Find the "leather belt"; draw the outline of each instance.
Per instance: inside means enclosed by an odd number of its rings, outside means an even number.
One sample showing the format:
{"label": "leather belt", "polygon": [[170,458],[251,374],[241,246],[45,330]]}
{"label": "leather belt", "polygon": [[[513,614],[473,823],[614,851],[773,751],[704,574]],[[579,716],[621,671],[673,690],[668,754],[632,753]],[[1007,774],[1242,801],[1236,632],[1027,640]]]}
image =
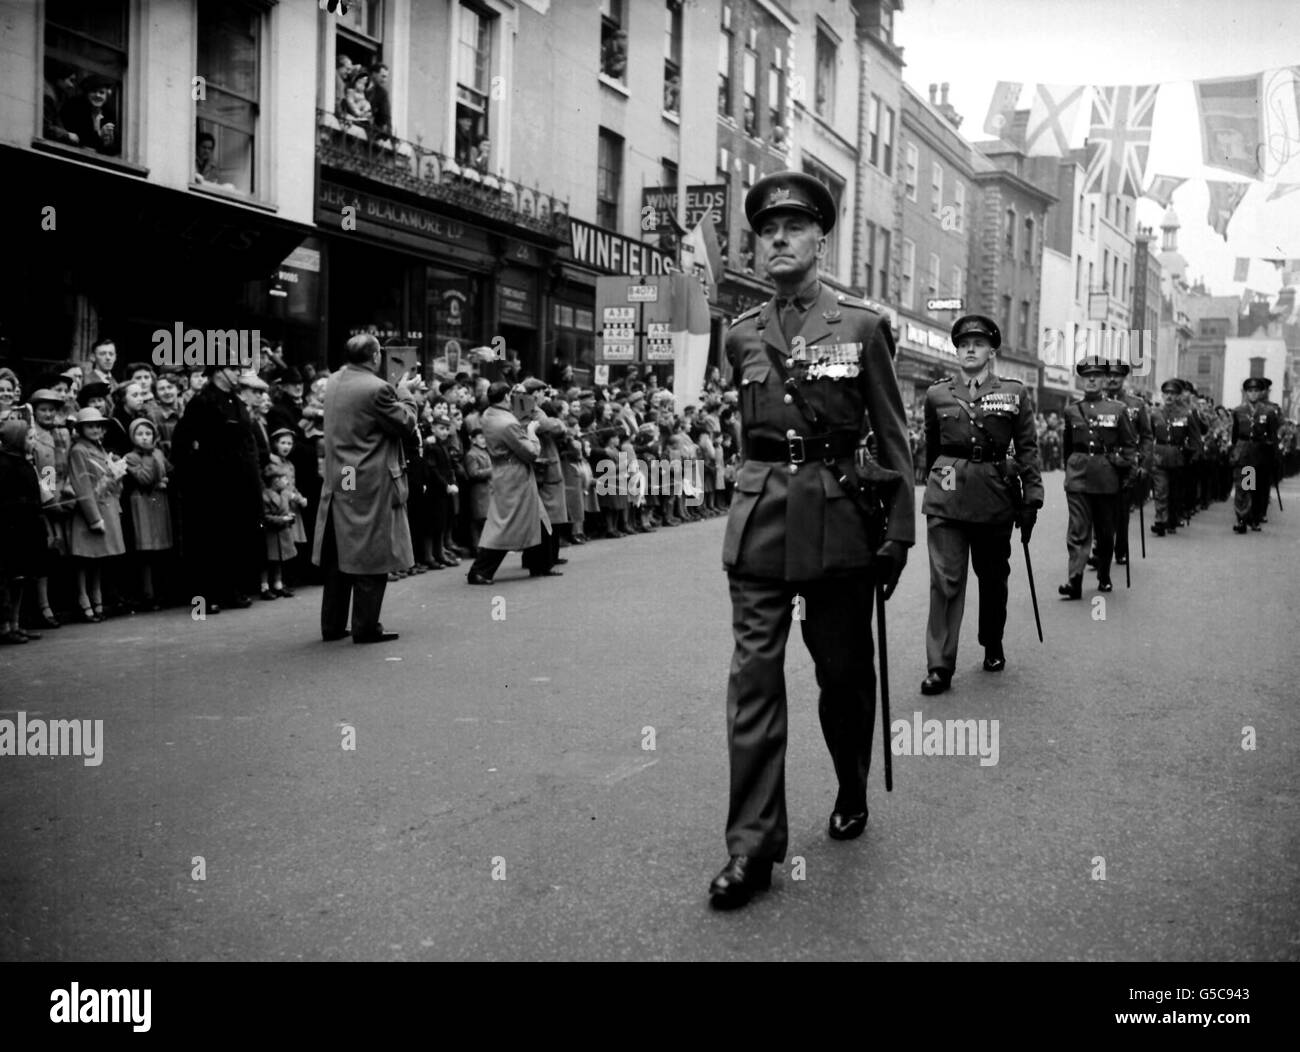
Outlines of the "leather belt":
{"label": "leather belt", "polygon": [[770,462],[788,462],[792,464],[800,464],[811,461],[852,457],[858,448],[859,434],[845,431],[816,436],[795,436],[785,439],[776,439],[754,436],[748,437],[748,452],[751,459]]}
{"label": "leather belt", "polygon": [[986,462],[996,462],[1004,459],[1007,453],[1005,448],[990,447],[977,444],[961,445],[940,445],[940,454],[968,460],[975,463]]}

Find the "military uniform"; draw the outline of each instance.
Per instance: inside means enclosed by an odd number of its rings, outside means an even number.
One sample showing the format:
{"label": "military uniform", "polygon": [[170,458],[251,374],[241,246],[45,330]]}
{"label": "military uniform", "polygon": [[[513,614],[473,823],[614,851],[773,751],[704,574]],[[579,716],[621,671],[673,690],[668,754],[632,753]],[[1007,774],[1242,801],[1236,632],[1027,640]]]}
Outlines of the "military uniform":
{"label": "military uniform", "polygon": [[[1248,527],[1257,531],[1267,511],[1270,491],[1275,481],[1278,456],[1281,415],[1277,407],[1262,397],[1254,403],[1247,400],[1233,410],[1232,425],[1232,462],[1235,478],[1234,509],[1237,521],[1233,529],[1240,534]],[[1264,389],[1264,385],[1252,377],[1243,386],[1243,390]],[[1252,486],[1245,485],[1249,478]]]}
{"label": "military uniform", "polygon": [[[1097,571],[1100,590],[1109,591],[1118,499],[1124,479],[1137,462],[1137,435],[1124,403],[1103,396],[1095,398],[1085,397],[1067,405],[1064,415],[1065,488],[1069,513],[1067,540],[1069,584],[1061,588],[1062,594],[1077,598],[1095,529],[1097,533]],[[1078,368],[1084,375],[1092,368],[1105,372],[1104,361],[1085,359]]]}
{"label": "military uniform", "polygon": [[[726,354],[740,385],[742,463],[738,467],[723,545],[723,565],[729,575],[735,639],[727,702],[732,794],[725,836],[730,854],[781,861],[788,845],[783,769],[786,740],[785,646],[796,604],[801,607],[803,639],[814,659],[820,692],[819,717],[840,785],[840,806],[863,809],[874,725],[875,679],[871,633],[873,556],[859,508],[837,479],[854,471],[855,452],[870,423],[881,464],[911,478],[909,444],[903,407],[893,368],[894,341],[888,322],[861,303],[814,282],[786,305],[773,300],[739,317],[726,337]],[[913,488],[904,481],[893,497],[886,538],[909,546],[914,540]],[[764,346],[779,354],[823,424],[824,440],[805,441],[812,428],[786,390]]]}
{"label": "military uniform", "polygon": [[[979,644],[1000,653],[1006,615],[1012,526],[1020,510],[1014,475],[1020,475],[1025,506],[1041,508],[1043,497],[1033,408],[1029,391],[1021,382],[991,375],[973,389],[967,384],[946,377],[928,388],[924,404],[927,459],[927,485],[921,511],[927,516],[927,541],[930,564],[930,604],[926,638],[927,668],[954,671],[970,560],[979,581]],[[1014,469],[1008,470],[1008,449],[1014,444]]]}
{"label": "military uniform", "polygon": [[[1116,562],[1122,565],[1129,559],[1129,546],[1128,542],[1132,511],[1135,505],[1144,503],[1146,498],[1143,482],[1150,475],[1153,457],[1154,439],[1150,415],[1146,402],[1141,396],[1122,390],[1114,397],[1125,405],[1127,414],[1137,436],[1138,446],[1135,468],[1130,485],[1120,492],[1116,512],[1116,529],[1113,549]],[[1126,363],[1112,361],[1107,369],[1110,376],[1128,376],[1132,369]]]}
{"label": "military uniform", "polygon": [[[1183,475],[1192,451],[1197,443],[1196,431],[1189,410],[1176,402],[1171,406],[1156,406],[1150,413],[1153,436],[1153,459],[1152,480],[1156,519],[1150,531],[1157,535],[1176,532],[1182,518],[1184,491]],[[1161,391],[1170,390],[1178,381],[1167,381]]]}

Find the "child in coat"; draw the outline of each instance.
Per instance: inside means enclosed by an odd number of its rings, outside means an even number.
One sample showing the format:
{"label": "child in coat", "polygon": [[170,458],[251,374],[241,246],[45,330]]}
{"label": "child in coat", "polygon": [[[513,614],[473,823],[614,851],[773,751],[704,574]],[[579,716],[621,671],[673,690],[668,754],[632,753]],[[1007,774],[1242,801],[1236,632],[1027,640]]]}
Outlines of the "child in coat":
{"label": "child in coat", "polygon": [[273,600],[278,597],[292,598],[295,594],[283,585],[283,563],[295,557],[296,550],[292,537],[294,514],[289,495],[289,474],[284,465],[271,463],[264,470],[263,475],[266,485],[263,491],[263,522],[266,547],[266,563],[262,569],[260,597],[264,600]]}
{"label": "child in coat", "polygon": [[158,557],[155,553],[169,551],[173,545],[170,510],[167,497],[168,479],[168,465],[162,451],[156,448],[157,430],[152,421],[144,417],[133,420],[129,427],[129,435],[133,449],[126,457],[127,475],[125,481],[140,575],[140,593],[143,606],[153,610],[161,609],[155,598],[153,584],[153,565]]}
{"label": "child in coat", "polygon": [[121,523],[120,499],[126,467],[125,461],[112,456],[104,449],[103,440],[108,421],[99,410],[87,407],[77,412],[74,425],[78,434],[69,451],[69,475],[77,503],[70,530],[70,552],[78,560],[77,579],[78,600],[83,619],[89,622],[100,622],[104,620],[100,569],[103,560],[124,554],[125,548]]}
{"label": "child in coat", "polygon": [[302,517],[301,509],[307,507],[308,501],[297,489],[295,468],[290,458],[294,450],[296,439],[293,431],[287,428],[280,428],[271,435],[271,462],[282,465],[288,473],[288,482],[289,504],[293,511],[295,517],[292,529],[292,538],[296,546],[305,544],[308,540]]}
{"label": "child in coat", "polygon": [[488,515],[492,469],[491,458],[486,449],[486,440],[481,429],[476,427],[470,430],[470,447],[466,453],[464,465],[468,482],[471,529],[471,545],[477,554],[480,537]]}

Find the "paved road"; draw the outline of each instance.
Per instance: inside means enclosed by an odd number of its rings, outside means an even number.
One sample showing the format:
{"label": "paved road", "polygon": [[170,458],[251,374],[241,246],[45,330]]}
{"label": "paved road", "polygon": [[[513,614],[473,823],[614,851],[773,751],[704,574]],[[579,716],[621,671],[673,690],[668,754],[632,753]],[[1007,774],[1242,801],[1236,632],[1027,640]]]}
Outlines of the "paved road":
{"label": "paved road", "polygon": [[[1233,536],[1227,505],[1217,505],[1174,538],[1152,539],[1127,592],[1121,574],[1100,621],[1090,603],[1061,603],[1054,588],[1064,577],[1064,502],[1057,472],[1033,544],[1046,644],[1036,642],[1019,551],[1014,557],[1006,672],[984,674],[974,636],[974,583],[954,690],[938,699],[922,697],[927,571],[923,539],[889,608],[894,718],[998,720],[998,764],[970,756],[896,756],[894,793],[886,795],[877,751],[868,835],[853,843],[830,842],[823,831],[836,786],[818,726],[811,660],[795,632],[788,655],[790,857],[768,894],[733,915],[707,909],[706,884],[724,860],[727,766],[723,702],[730,647],[729,606],[719,559],[723,520],[572,549],[563,579],[528,580],[512,556],[494,588],[471,588],[452,570],[390,585],[384,621],[404,634],[398,643],[367,648],[317,639],[318,591],[195,623],[184,610],[63,628],[38,644],[3,650],[1,717],[103,719],[104,762],[89,768],[78,759],[0,756],[0,959],[787,959],[1128,960],[1300,958],[1300,665],[1293,634],[1300,569],[1300,483],[1283,486],[1289,507],[1257,535]],[[1242,749],[1245,726],[1253,727],[1258,747]],[[341,748],[347,727],[355,728],[355,750]]]}

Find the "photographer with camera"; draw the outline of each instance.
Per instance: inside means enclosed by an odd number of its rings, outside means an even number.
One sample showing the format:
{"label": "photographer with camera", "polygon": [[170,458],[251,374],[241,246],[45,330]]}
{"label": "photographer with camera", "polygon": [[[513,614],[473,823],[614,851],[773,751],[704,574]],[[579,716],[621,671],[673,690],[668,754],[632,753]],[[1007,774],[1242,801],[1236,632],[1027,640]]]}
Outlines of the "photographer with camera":
{"label": "photographer with camera", "polygon": [[550,538],[551,524],[541,500],[533,465],[541,453],[537,421],[532,419],[532,398],[521,385],[514,386],[498,380],[488,388],[488,407],[482,414],[480,424],[492,465],[488,514],[477,555],[467,577],[470,584],[491,584],[497,569],[509,551],[523,549],[525,566],[533,577],[561,575],[552,568]]}

